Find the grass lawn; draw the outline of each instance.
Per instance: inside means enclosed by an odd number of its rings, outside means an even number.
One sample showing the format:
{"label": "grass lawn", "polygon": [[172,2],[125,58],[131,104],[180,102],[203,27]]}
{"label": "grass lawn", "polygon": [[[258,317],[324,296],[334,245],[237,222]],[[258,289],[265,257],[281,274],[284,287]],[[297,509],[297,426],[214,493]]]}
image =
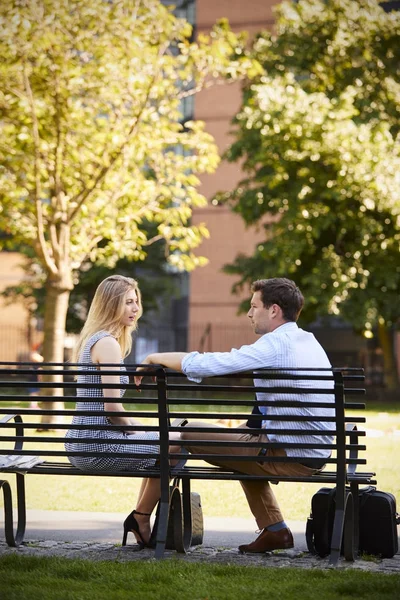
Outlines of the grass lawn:
{"label": "grass lawn", "polygon": [[191,564],[173,560],[163,561],[143,561],[131,563],[97,562],[52,558],[10,556],[0,557],[0,597],[4,600],[122,600],[227,600],[239,598],[243,600],[271,599],[288,600],[336,600],[397,600],[400,596],[400,576],[351,570],[310,570],[279,568],[242,567],[226,565]]}

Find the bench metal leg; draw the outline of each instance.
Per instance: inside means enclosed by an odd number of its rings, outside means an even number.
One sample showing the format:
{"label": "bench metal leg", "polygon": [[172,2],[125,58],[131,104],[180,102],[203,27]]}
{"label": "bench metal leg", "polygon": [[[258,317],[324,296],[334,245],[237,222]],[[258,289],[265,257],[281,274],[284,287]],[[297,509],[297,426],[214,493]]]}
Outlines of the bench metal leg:
{"label": "bench metal leg", "polygon": [[359,553],[359,533],[360,511],[359,488],[358,482],[351,482],[350,487],[353,496],[354,516],[354,545],[356,557]]}
{"label": "bench metal leg", "polygon": [[169,501],[165,501],[161,498],[159,508],[159,519],[157,531],[157,538],[155,554],[155,558],[159,559],[163,558],[165,550],[166,545],[167,533],[169,510]]}
{"label": "bench metal leg", "polygon": [[355,562],[355,549],[354,526],[354,498],[352,493],[348,492],[346,496],[345,518],[344,523],[343,544],[344,558],[348,561]]}
{"label": "bench metal leg", "polygon": [[8,546],[15,547],[19,546],[23,541],[25,533],[26,525],[25,485],[24,474],[17,474],[17,529],[14,537],[14,533],[12,495],[11,488],[8,481],[0,480],[0,487],[3,491],[4,505],[5,537]]}
{"label": "bench metal leg", "polygon": [[332,534],[330,555],[329,558],[329,565],[333,566],[337,566],[340,556],[343,529],[344,525],[344,509],[340,509],[336,508],[335,513],[333,529]]}
{"label": "bench metal leg", "polygon": [[351,491],[345,490],[341,495],[337,489],[336,500],[336,507],[334,519],[329,560],[329,566],[337,566],[341,554],[342,540],[344,547],[343,549],[346,560],[354,561],[354,505]]}

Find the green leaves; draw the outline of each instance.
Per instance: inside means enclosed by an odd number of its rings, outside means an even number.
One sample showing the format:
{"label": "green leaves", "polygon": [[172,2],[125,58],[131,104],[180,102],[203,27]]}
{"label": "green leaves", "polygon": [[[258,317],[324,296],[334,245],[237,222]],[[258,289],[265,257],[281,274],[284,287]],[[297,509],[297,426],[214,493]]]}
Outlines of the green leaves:
{"label": "green leaves", "polygon": [[194,252],[208,232],[205,225],[191,226],[192,208],[206,204],[206,200],[198,191],[199,175],[214,172],[219,162],[217,147],[201,122],[188,122],[183,100],[217,78],[242,79],[251,69],[257,73],[257,63],[244,52],[245,37],[233,33],[226,23],[217,24],[210,36],[191,42],[192,27],[184,20],[176,18],[159,0],[84,0],[4,0],[0,5],[0,230],[6,234],[1,243],[31,249],[44,275],[48,298],[45,314],[45,360],[59,360],[63,352],[57,351],[66,314],[67,295],[77,282],[80,267],[92,261],[112,268],[124,258],[134,261],[144,261],[149,246],[156,241],[165,249],[165,257],[176,270],[189,270],[206,262]]}
{"label": "green leaves", "polygon": [[242,107],[235,120],[235,141],[228,152],[228,159],[242,161],[247,176],[232,193],[219,195],[220,201],[228,201],[248,224],[264,223],[265,241],[256,248],[253,257],[239,257],[226,271],[240,275],[239,288],[256,278],[289,275],[300,284],[308,300],[303,315],[310,320],[323,313],[340,314],[360,330],[375,326],[380,318],[390,325],[399,319],[400,264],[398,259],[400,247],[400,60],[400,12],[387,13],[373,0],[302,1],[298,3],[283,3],[278,7],[277,36],[261,33],[248,54],[263,65],[264,72],[246,87]]}
{"label": "green leaves", "polygon": [[44,0],[22,4],[14,0],[5,0],[0,7],[0,51],[3,58],[0,68],[0,117],[2,125],[2,142],[0,146],[0,226],[15,241],[32,243],[46,271],[60,272],[71,264],[75,270],[88,258],[112,265],[123,256],[143,261],[149,240],[141,224],[152,221],[158,224],[158,236],[166,240],[169,259],[179,268],[190,269],[203,261],[192,254],[207,230],[189,226],[193,206],[202,206],[206,201],[197,191],[199,174],[215,171],[219,161],[217,147],[202,123],[186,122],[183,128],[182,98],[201,88],[207,78],[244,76],[254,62],[243,51],[245,39],[233,33],[225,21],[217,25],[210,36],[190,43],[191,27],[184,19],[178,19],[157,0],[133,3],[127,0],[108,2],[89,2]]}

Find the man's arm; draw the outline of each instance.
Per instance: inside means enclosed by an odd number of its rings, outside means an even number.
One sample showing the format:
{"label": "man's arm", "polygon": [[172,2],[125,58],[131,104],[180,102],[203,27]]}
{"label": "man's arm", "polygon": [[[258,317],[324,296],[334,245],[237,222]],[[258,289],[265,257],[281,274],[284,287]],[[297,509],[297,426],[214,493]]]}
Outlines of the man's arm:
{"label": "man's arm", "polygon": [[[164,353],[154,353],[147,356],[142,362],[143,365],[152,364],[161,365],[176,371],[182,371],[182,359],[189,353],[181,352],[168,352]],[[143,376],[135,376],[134,379],[135,383],[137,386],[141,383]],[[145,367],[138,367],[137,371],[146,371]]]}
{"label": "man's arm", "polygon": [[182,371],[182,359],[189,353],[183,352],[166,352],[164,353],[154,353],[149,355],[143,360],[143,364],[156,364],[161,365],[176,371]]}
{"label": "man's arm", "polygon": [[[269,335],[265,335],[251,345],[245,345],[238,349],[233,349],[229,352],[209,352],[205,353],[193,352],[189,353],[181,352],[153,353],[144,360],[142,364],[159,364],[178,371],[182,371],[190,380],[199,382],[205,377],[221,375],[238,372],[249,371],[259,368],[265,368],[276,364],[276,348]],[[138,376],[135,380],[136,385],[140,384],[142,376]],[[137,370],[146,371],[145,366]]]}

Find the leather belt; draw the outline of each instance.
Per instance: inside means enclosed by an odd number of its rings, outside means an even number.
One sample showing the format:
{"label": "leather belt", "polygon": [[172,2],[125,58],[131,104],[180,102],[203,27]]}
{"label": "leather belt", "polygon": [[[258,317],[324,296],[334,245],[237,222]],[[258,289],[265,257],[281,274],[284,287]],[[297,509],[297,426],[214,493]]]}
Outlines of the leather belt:
{"label": "leather belt", "polygon": [[[309,468],[317,470],[321,470],[326,463],[326,459],[320,458],[304,458],[300,461],[299,459],[298,463]],[[262,448],[259,452],[258,456],[266,456],[267,454],[267,448]]]}
{"label": "leather belt", "polygon": [[309,468],[319,470],[323,468],[326,463],[326,459],[320,458],[321,459],[315,458],[311,458],[309,459],[305,458],[300,462],[298,463]]}

